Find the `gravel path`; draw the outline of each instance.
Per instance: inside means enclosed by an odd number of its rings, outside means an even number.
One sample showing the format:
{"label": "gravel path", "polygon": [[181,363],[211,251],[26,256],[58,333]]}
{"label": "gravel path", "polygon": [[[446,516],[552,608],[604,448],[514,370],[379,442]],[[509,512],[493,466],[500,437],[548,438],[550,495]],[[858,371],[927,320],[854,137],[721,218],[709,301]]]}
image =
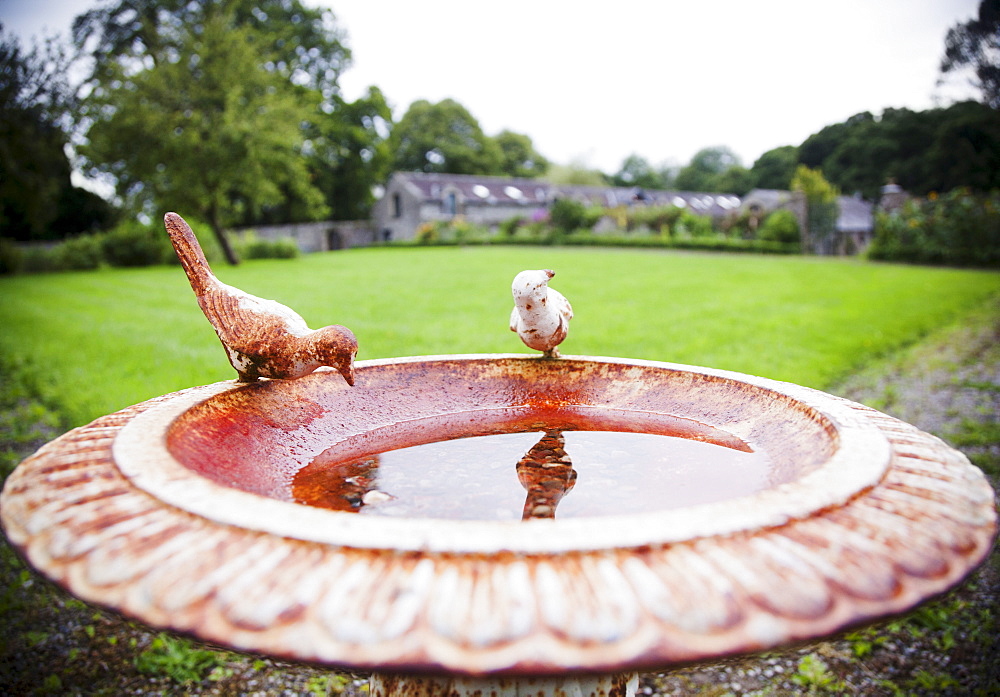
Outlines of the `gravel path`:
{"label": "gravel path", "polygon": [[[60,694],[101,695],[367,695],[367,678],[224,652],[205,652],[200,645],[163,636],[71,598],[27,570],[4,543],[0,548],[0,695]],[[640,695],[918,695],[923,694],[1000,695],[1000,624],[1000,554],[996,553],[963,587],[909,616],[823,642],[754,657],[640,677]],[[996,416],[1000,411],[1000,309],[993,306],[959,327],[943,330],[906,351],[868,367],[830,391],[890,413],[954,443],[987,472],[996,489],[1000,470],[1000,440]],[[0,420],[0,445],[9,461],[20,459],[54,435],[53,427],[28,399],[18,396],[16,404],[3,407],[14,414]]]}

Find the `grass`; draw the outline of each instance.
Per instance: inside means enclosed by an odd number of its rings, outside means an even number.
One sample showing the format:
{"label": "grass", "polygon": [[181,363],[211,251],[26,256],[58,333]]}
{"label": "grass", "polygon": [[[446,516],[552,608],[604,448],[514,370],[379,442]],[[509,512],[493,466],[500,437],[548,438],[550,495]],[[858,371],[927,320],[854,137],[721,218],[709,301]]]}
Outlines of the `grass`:
{"label": "grass", "polygon": [[[543,249],[362,250],[313,256],[290,262],[257,262],[218,270],[225,281],[294,306],[314,326],[337,321],[352,326],[362,342],[362,358],[423,353],[525,350],[506,328],[509,280],[521,268],[552,267],[559,272],[553,284],[572,298],[577,314],[565,352],[642,357],[712,365],[827,387],[865,363],[878,375],[912,372],[922,365],[954,371],[954,381],[964,389],[995,394],[996,383],[963,372],[963,360],[996,362],[997,344],[978,346],[972,327],[1000,327],[1000,275],[825,259],[743,257],[672,253]],[[0,279],[0,479],[25,454],[70,425],[169,390],[230,377],[231,372],[178,267]],[[121,694],[123,684],[174,693],[244,694],[277,668],[269,661],[225,653],[208,654],[200,645],[137,629],[57,592],[28,572],[7,545],[0,544],[0,682],[14,694]],[[968,602],[986,591],[971,587],[918,609],[910,616],[849,634],[841,641],[801,654],[786,674],[772,677],[760,694],[862,694],[850,681],[859,673],[883,677],[882,666],[903,661],[915,645],[930,645],[942,663],[914,663],[905,677],[881,680],[881,694],[944,693],[969,684],[968,669],[990,671],[996,607]],[[952,440],[972,448],[996,448],[996,414],[964,412]],[[357,694],[348,677],[317,671],[299,676],[300,694]],[[698,694],[723,694],[729,686],[698,684]],[[892,356],[926,334],[929,340]],[[770,663],[753,663],[758,674]]]}
{"label": "grass", "polygon": [[[257,261],[216,271],[225,282],[293,307],[314,327],[337,322],[351,327],[360,340],[359,359],[404,355],[526,351],[508,327],[510,279],[524,268],[554,268],[558,273],[552,284],[569,297],[577,314],[562,353],[634,357],[712,366],[825,388],[871,358],[894,351],[1000,293],[1000,273],[878,264],[856,260],[552,248],[433,248],[429,249],[364,249],[312,255],[293,261]],[[178,266],[1,278],[0,292],[0,356],[28,380],[43,400],[76,425],[155,395],[235,376]]]}

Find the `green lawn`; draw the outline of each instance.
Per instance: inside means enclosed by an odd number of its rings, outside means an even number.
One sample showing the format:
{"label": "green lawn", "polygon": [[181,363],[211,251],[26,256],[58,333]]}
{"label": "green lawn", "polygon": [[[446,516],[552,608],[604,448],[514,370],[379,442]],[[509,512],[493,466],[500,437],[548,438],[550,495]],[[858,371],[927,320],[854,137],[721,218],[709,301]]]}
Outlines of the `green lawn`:
{"label": "green lawn", "polygon": [[[527,351],[507,326],[511,303],[509,285],[515,273],[526,268],[552,268],[558,272],[552,284],[571,299],[576,315],[562,353],[645,358],[725,368],[825,388],[868,360],[917,340],[932,329],[1000,297],[1000,273],[876,264],[854,260],[562,248],[478,248],[366,249],[312,255],[291,261],[260,261],[216,269],[223,281],[258,295],[287,303],[315,327],[337,322],[352,327],[360,342],[359,359],[405,355]],[[0,359],[31,379],[44,398],[75,425],[158,394],[235,376],[178,266],[0,278]]]}

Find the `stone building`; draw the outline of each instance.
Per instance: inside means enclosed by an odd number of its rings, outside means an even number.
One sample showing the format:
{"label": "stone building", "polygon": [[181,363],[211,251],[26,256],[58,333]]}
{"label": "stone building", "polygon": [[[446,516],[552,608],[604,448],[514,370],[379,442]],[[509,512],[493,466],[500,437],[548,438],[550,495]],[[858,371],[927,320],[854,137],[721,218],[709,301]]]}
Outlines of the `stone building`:
{"label": "stone building", "polygon": [[560,185],[533,179],[435,173],[396,172],[389,179],[384,194],[373,208],[372,223],[378,240],[413,240],[420,225],[426,222],[452,219],[458,215],[475,224],[495,229],[503,221],[516,216],[528,218],[544,214],[553,201],[562,198],[570,198],[592,205],[610,208],[634,205],[674,205],[686,207],[694,213],[721,218],[740,207],[740,198],[728,194],[663,191],[645,191],[634,188]]}
{"label": "stone building", "polygon": [[295,241],[301,252],[308,253],[369,246],[376,240],[370,221],[364,221],[324,221],[255,226],[242,230],[234,231],[237,236],[253,232],[258,238],[268,240],[291,239]]}
{"label": "stone building", "polygon": [[803,244],[816,254],[837,255],[849,255],[859,253],[865,249],[874,235],[874,205],[858,196],[840,196],[837,200],[838,213],[832,234],[821,239],[811,239],[808,228],[808,204],[802,192],[766,189],[753,189],[742,198],[742,209],[752,213],[759,222],[768,214],[779,209],[790,209],[797,218],[803,237]]}

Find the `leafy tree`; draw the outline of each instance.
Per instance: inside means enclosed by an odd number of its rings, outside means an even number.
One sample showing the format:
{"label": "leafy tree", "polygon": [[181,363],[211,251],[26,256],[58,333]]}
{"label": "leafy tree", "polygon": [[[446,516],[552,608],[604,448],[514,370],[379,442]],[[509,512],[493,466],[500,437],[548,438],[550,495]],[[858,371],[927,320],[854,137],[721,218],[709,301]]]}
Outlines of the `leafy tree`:
{"label": "leafy tree", "polygon": [[[302,151],[314,186],[322,192],[332,220],[355,220],[368,218],[374,199],[371,189],[387,177],[392,158],[387,139],[391,130],[391,112],[380,90],[373,85],[365,95],[350,103],[337,96],[325,103],[334,105],[318,111],[305,126]],[[304,200],[290,190],[285,190],[281,201],[254,211],[244,206],[245,216],[240,222],[245,225],[271,224],[312,219],[310,199]]]}
{"label": "leafy tree", "polygon": [[542,175],[548,168],[549,164],[548,160],[536,151],[530,137],[526,135],[504,130],[493,138],[501,153],[500,173],[508,176],[533,178]]}
{"label": "leafy tree", "polygon": [[828,125],[816,133],[809,136],[799,147],[799,163],[811,168],[818,168],[822,166],[826,159],[832,155],[834,151],[843,140],[851,126],[861,120],[871,117],[871,113],[866,112],[854,116],[842,123]]}
{"label": "leafy tree", "polygon": [[727,169],[715,178],[712,190],[715,191],[734,194],[738,196],[743,196],[753,188],[755,184],[755,179],[753,173],[749,170],[739,165],[732,165]]}
{"label": "leafy tree", "polygon": [[314,148],[324,147],[326,151],[314,159],[313,169],[317,178],[317,185],[323,192],[334,219],[355,220],[367,218],[374,200],[373,187],[387,178],[392,158],[389,140],[392,112],[378,87],[371,86],[365,96],[351,102],[341,102],[335,112],[319,120],[321,142],[312,144]]}
{"label": "leafy tree", "polygon": [[423,99],[414,102],[393,129],[390,143],[395,154],[394,169],[410,171],[439,172],[462,174],[494,174],[500,172],[501,152],[496,142],[484,134],[478,122],[464,106],[449,98],[436,104]]}
{"label": "leafy tree", "polygon": [[793,191],[802,192],[805,196],[807,205],[806,228],[803,235],[808,249],[820,253],[828,249],[835,227],[839,211],[837,201],[839,194],[838,189],[827,181],[820,170],[800,165],[797,169],[791,183]]}
{"label": "leafy tree", "polygon": [[788,190],[798,164],[798,147],[790,145],[786,145],[765,152],[754,162],[751,168],[755,186],[764,189]]}
{"label": "leafy tree", "polygon": [[1000,189],[1000,111],[975,102],[965,102],[951,106],[941,114],[942,118],[934,127],[933,138],[925,142],[919,170],[920,181],[912,181],[901,171],[898,181],[903,187],[916,194],[924,195],[933,192],[945,192],[965,186],[976,192],[984,193]]}
{"label": "leafy tree", "polygon": [[652,190],[659,190],[666,189],[669,185],[669,181],[664,175],[664,171],[659,171],[655,168],[644,158],[636,154],[632,154],[625,159],[620,168],[611,178],[612,183],[617,186],[632,186]]}
{"label": "leafy tree", "polygon": [[64,129],[75,100],[66,78],[69,62],[63,48],[52,39],[26,53],[14,37],[6,34],[0,24],[0,230],[4,236],[19,240],[52,239],[110,223],[111,211],[107,203],[91,192],[73,187],[70,177],[71,168],[65,152],[68,137]]}
{"label": "leafy tree", "polygon": [[589,168],[583,162],[572,162],[568,165],[551,165],[547,171],[544,178],[554,184],[584,186],[606,186],[608,181],[604,174],[598,170]]}
{"label": "leafy tree", "polygon": [[806,139],[799,149],[799,160],[810,168],[821,169],[830,182],[847,191],[858,191],[871,200],[876,200],[887,181],[893,179],[909,192],[919,195],[965,186],[981,192],[1000,186],[1000,112],[977,102],[962,102],[946,108],[916,112],[905,108],[887,109],[877,117],[868,112],[857,114],[842,123],[829,126]]}
{"label": "leafy tree", "polygon": [[966,68],[971,68],[976,76],[975,86],[982,91],[984,103],[994,109],[1000,109],[1000,0],[981,0],[976,18],[964,23],[960,23],[949,29],[945,41],[945,53],[940,65],[941,76]]}
{"label": "leafy tree", "polygon": [[199,21],[180,25],[164,24],[162,33],[168,35],[169,50],[140,64],[129,60],[105,63],[86,105],[85,117],[90,121],[88,144],[80,149],[95,171],[109,173],[116,181],[118,194],[136,208],[189,210],[209,223],[230,263],[237,261],[222,229],[241,217],[241,206],[254,210],[280,201],[290,192],[305,203],[312,214],[324,212],[322,196],[313,186],[304,159],[298,155],[302,141],[301,124],[310,119],[318,107],[316,93],[290,85],[280,72],[261,69],[260,55],[268,52],[250,26],[235,24],[234,3],[214,2],[198,6],[205,10]]}
{"label": "leafy tree", "polygon": [[732,167],[740,165],[739,159],[732,150],[724,146],[716,146],[702,149],[695,154],[689,164],[681,169],[676,178],[675,183],[676,188],[687,191],[718,191],[719,180],[720,176]]}
{"label": "leafy tree", "polygon": [[116,79],[116,70],[124,66],[139,66],[147,68],[173,61],[184,51],[188,36],[208,15],[228,14],[232,27],[249,30],[256,38],[255,46],[263,67],[288,81],[317,91],[327,100],[339,93],[338,77],[350,62],[350,52],[344,44],[332,10],[306,7],[300,0],[146,0],[105,0],[101,5],[77,17],[73,24],[73,39],[80,50],[89,53],[95,63],[88,83],[107,88],[108,83]]}

